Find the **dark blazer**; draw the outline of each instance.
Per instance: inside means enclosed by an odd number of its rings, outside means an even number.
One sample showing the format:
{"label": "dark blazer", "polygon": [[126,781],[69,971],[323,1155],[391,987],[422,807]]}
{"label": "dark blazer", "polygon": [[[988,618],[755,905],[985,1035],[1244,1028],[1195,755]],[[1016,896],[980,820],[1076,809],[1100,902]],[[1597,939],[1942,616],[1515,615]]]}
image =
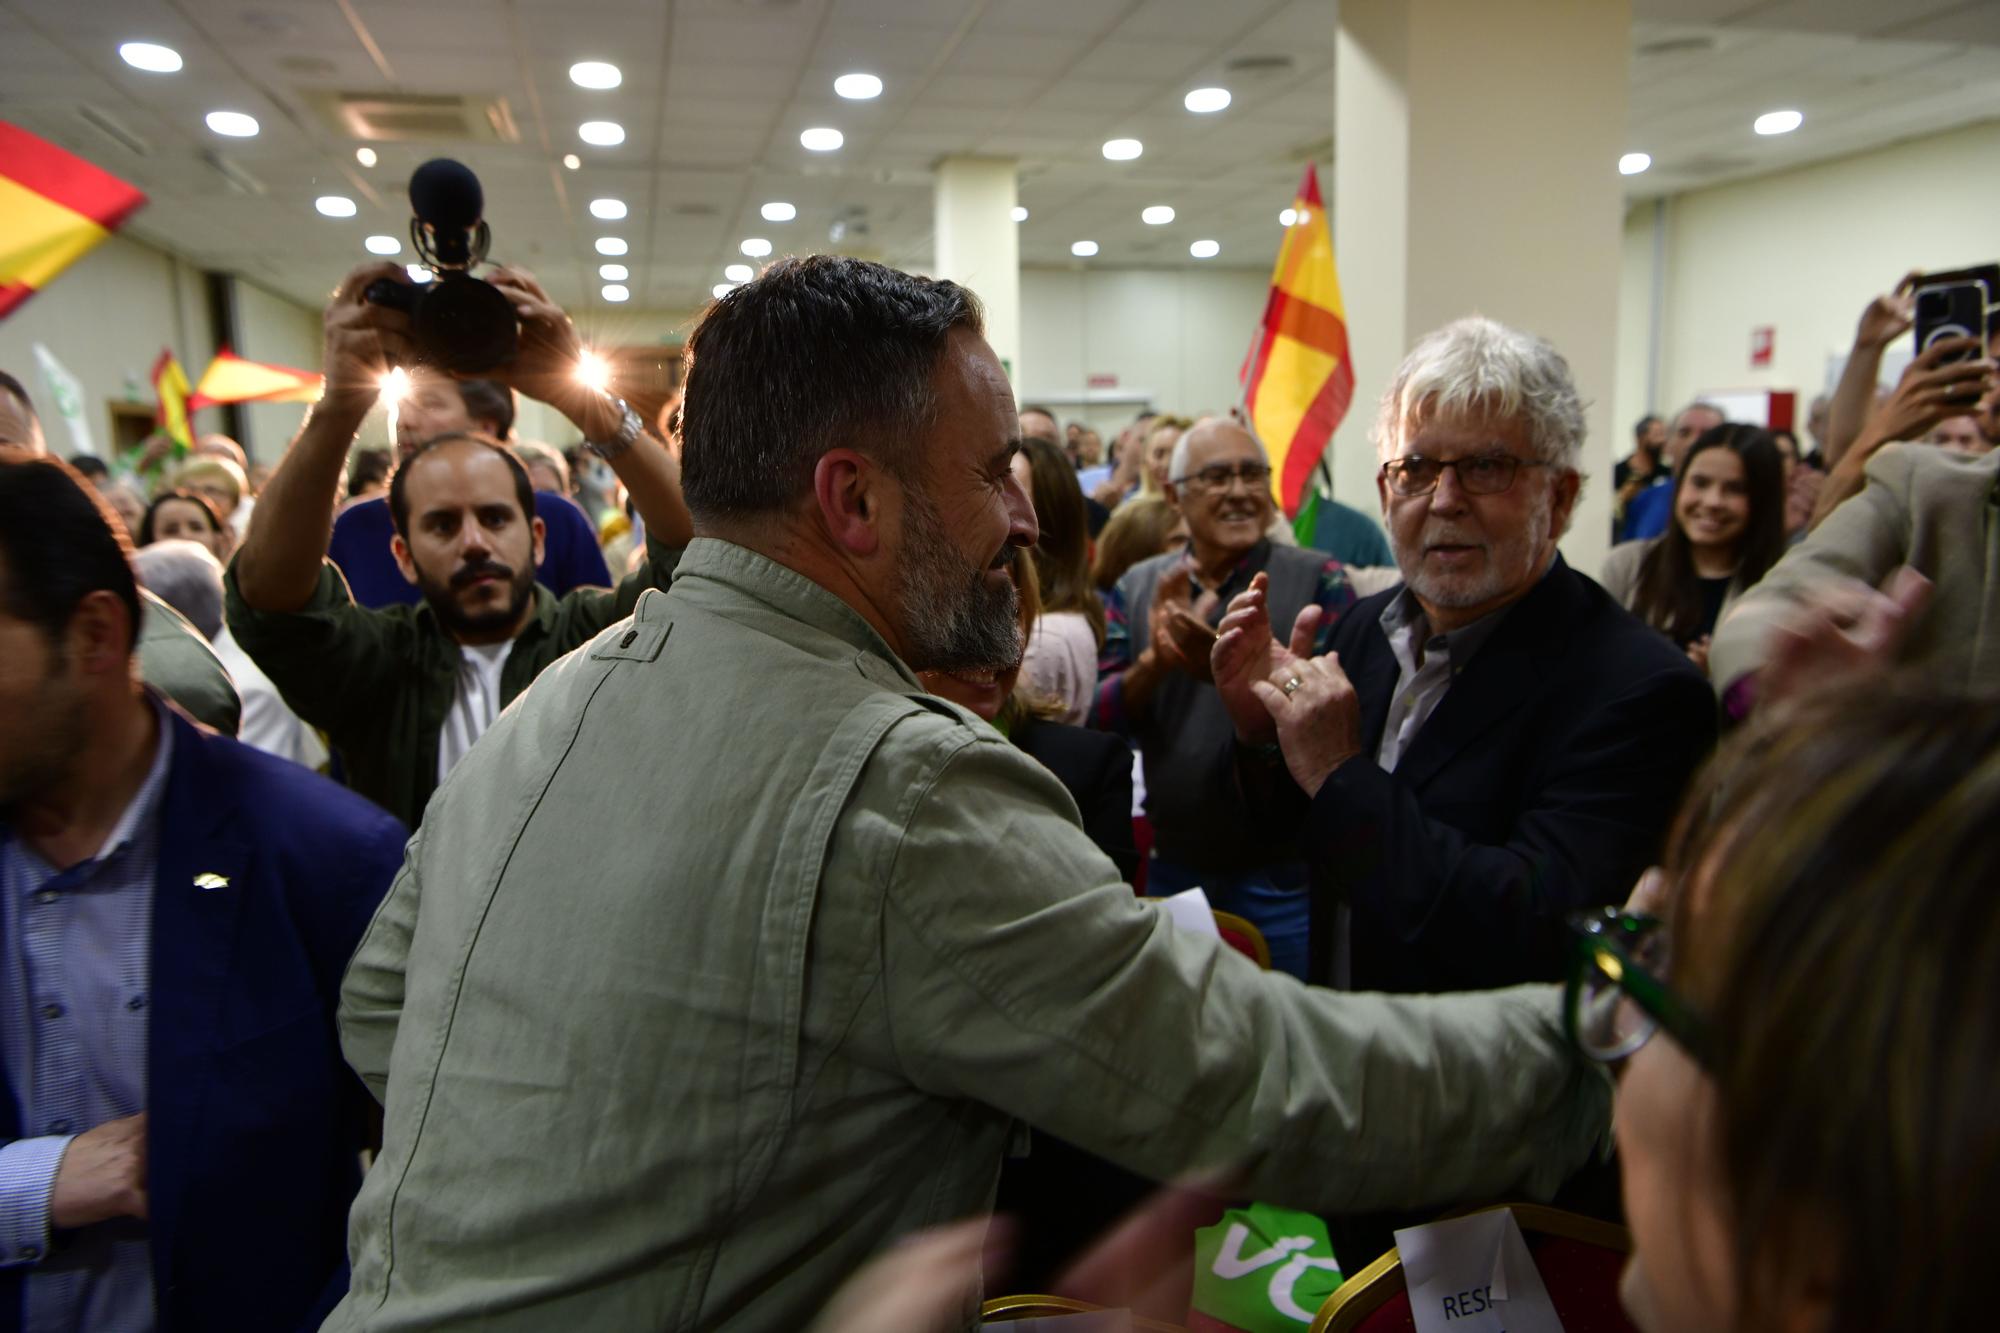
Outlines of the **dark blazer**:
{"label": "dark blazer", "polygon": [[1391,774],[1375,763],[1399,669],[1378,618],[1402,586],[1363,600],[1341,618],[1330,641],[1360,698],[1363,752],[1329,777],[1304,814],[1304,845],[1312,872],[1315,979],[1330,977],[1335,903],[1352,907],[1351,976],[1356,989],[1408,992],[1469,990],[1561,978],[1568,956],[1565,917],[1581,906],[1622,902],[1657,854],[1690,778],[1715,743],[1717,708],[1707,680],[1680,651],[1621,608],[1602,588],[1558,559],[1546,577],[1513,607],[1457,677]]}
{"label": "dark blazer", "polygon": [[[339,987],[348,960],[401,863],[405,834],[400,823],[363,799],[308,770],[207,731],[170,710],[174,749],[160,809],[161,841],[154,893],[148,1049],[148,1223],[159,1330],[314,1330],[346,1289],[345,1228],[367,1130],[366,1093],[342,1060],[334,1021]],[[22,1269],[0,1273],[0,1331],[20,1328]],[[0,1143],[20,1136],[20,1107],[0,1074]],[[212,874],[227,885],[197,887]]]}
{"label": "dark blazer", "polygon": [[1049,769],[1069,791],[1079,807],[1086,835],[1113,860],[1129,884],[1138,869],[1138,855],[1133,834],[1132,748],[1121,736],[1031,717],[1015,724],[1009,736],[1015,745]]}

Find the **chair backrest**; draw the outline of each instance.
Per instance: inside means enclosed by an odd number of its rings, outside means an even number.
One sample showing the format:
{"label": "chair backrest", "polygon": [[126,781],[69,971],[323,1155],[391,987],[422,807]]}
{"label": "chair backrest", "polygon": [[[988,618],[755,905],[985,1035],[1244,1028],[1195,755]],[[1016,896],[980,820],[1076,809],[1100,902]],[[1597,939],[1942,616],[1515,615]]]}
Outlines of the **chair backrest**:
{"label": "chair backrest", "polygon": [[[1102,1311],[1109,1308],[1070,1298],[1044,1294],[1018,1294],[989,1299],[981,1305],[982,1323],[1004,1322]],[[1135,1315],[1131,1316],[1131,1326],[1135,1333],[1189,1333],[1184,1327]]]}
{"label": "chair backrest", "polygon": [[1271,965],[1271,957],[1268,943],[1260,929],[1245,918],[1222,910],[1214,910],[1213,914],[1221,939],[1232,948],[1246,955],[1267,971]]}
{"label": "chair backrest", "polygon": [[[1631,1244],[1629,1232],[1619,1225],[1541,1205],[1525,1204],[1499,1205],[1511,1208],[1566,1333],[1637,1333],[1618,1300],[1618,1286]],[[1394,1248],[1347,1279],[1325,1302],[1311,1325],[1310,1333],[1412,1333],[1416,1327],[1399,1254]]]}

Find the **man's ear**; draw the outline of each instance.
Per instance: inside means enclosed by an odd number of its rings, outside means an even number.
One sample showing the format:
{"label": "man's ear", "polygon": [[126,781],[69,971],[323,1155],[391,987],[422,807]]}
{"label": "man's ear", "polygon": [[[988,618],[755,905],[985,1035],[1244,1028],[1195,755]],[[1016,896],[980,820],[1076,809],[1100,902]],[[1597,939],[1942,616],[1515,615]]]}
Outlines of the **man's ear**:
{"label": "man's ear", "polygon": [[1389,514],[1390,494],[1386,479],[1386,474],[1378,470],[1376,480],[1381,511],[1385,517]]}
{"label": "man's ear", "polygon": [[1163,483],[1163,493],[1171,507],[1178,513],[1185,513],[1182,503],[1180,486],[1172,481]]}
{"label": "man's ear", "polygon": [[546,524],[540,517],[531,514],[532,557],[535,567],[539,570],[544,558],[546,539]]}
{"label": "man's ear", "polygon": [[113,673],[124,675],[129,672],[131,658],[136,650],[139,627],[133,620],[122,598],[105,588],[86,593],[73,609],[64,633],[65,658],[92,676]]}
{"label": "man's ear", "polygon": [[860,558],[872,557],[881,548],[887,494],[886,472],[854,450],[838,447],[823,454],[813,470],[814,495],[825,530],[841,550]]}
{"label": "man's ear", "polygon": [[1552,524],[1552,533],[1558,539],[1567,533],[1582,484],[1582,474],[1572,470],[1566,470],[1558,474],[1554,482]]}
{"label": "man's ear", "polygon": [[408,545],[402,534],[398,532],[391,536],[391,551],[399,569],[406,581],[412,585],[419,584],[419,575]]}

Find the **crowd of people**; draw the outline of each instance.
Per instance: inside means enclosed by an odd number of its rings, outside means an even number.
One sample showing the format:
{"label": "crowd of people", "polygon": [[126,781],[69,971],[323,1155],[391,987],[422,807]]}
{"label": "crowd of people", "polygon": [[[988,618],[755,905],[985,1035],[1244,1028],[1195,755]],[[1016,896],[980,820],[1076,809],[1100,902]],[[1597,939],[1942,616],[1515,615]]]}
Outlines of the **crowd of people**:
{"label": "crowd of people", "polygon": [[[1393,1228],[1479,1202],[1532,1196],[1630,1221],[1626,1306],[1644,1330],[1960,1328],[1984,1302],[1978,1256],[2000,1230],[2000,1032],[1989,1019],[2000,951],[1990,826],[2000,814],[2000,341],[1942,340],[1877,396],[1882,353],[1910,325],[1910,282],[1864,312],[1847,375],[1796,436],[1698,403],[1642,422],[1614,475],[1616,544],[1595,579],[1560,553],[1587,478],[1583,400],[1560,351],[1531,333],[1472,316],[1420,338],[1397,369],[1373,419],[1380,516],[1324,498],[1305,532],[1282,515],[1265,446],[1235,413],[1144,413],[1112,437],[1016,398],[969,291],[854,259],[785,259],[713,303],[688,340],[684,400],[651,418],[581,378],[575,328],[529,273],[492,273],[520,322],[519,353],[481,379],[430,371],[405,313],[362,296],[400,266],[357,268],[326,308],[323,394],[267,477],[221,435],[114,464],[50,458],[27,388],[0,377],[0,1328],[52,1329],[965,1327],[977,1312],[977,1247],[944,1226],[1002,1205],[1019,1216],[1019,1274],[1038,1286],[1157,1180],[1321,1212],[1350,1271],[1388,1247]],[[1192,888],[1264,942],[1268,969],[1158,906]],[[581,442],[567,452],[514,436],[517,394],[548,404]],[[394,450],[356,444],[387,383],[395,383]],[[950,1261],[870,1267],[894,1241]]]}

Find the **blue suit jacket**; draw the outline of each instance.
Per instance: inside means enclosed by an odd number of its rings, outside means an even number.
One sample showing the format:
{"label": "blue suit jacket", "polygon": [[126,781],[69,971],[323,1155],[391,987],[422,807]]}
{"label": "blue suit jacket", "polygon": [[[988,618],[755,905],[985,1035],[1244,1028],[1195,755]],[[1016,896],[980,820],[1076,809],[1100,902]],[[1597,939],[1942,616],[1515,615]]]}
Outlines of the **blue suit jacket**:
{"label": "blue suit jacket", "polygon": [[[401,863],[406,830],[391,815],[313,772],[215,734],[170,711],[175,745],[163,795],[152,931],[147,1105],[149,1228],[159,1330],[275,1330],[315,1328],[346,1288],[345,1221],[359,1178],[358,1154],[366,1138],[368,1095],[341,1059],[335,1021],[339,986],[349,958]],[[0,1275],[0,1333],[20,1328],[23,1280],[18,1271]],[[20,1133],[18,1102],[0,1073],[0,1142]],[[228,885],[203,890],[193,880],[213,873]]]}

